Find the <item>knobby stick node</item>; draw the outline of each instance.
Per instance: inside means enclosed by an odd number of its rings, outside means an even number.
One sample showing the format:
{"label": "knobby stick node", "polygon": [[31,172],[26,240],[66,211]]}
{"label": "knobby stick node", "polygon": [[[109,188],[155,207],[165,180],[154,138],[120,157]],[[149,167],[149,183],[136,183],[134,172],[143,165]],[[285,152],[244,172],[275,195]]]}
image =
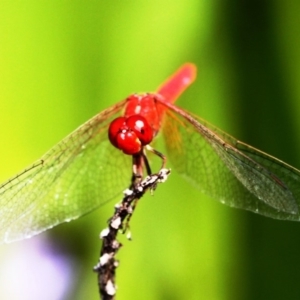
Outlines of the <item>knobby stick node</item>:
{"label": "knobby stick node", "polygon": [[122,245],[116,239],[117,234],[120,229],[124,233],[128,229],[130,220],[137,202],[144,194],[149,189],[152,193],[156,188],[158,183],[165,182],[170,173],[170,169],[161,169],[157,174],[153,174],[148,176],[133,187],[124,191],[124,197],[121,203],[116,205],[114,214],[108,222],[108,228],[103,229],[100,234],[100,238],[103,241],[99,260],[98,264],[94,267],[94,271],[98,273],[98,283],[100,295],[102,300],[111,300],[115,299],[116,289],[115,279],[116,269],[119,263],[115,258],[115,255]]}

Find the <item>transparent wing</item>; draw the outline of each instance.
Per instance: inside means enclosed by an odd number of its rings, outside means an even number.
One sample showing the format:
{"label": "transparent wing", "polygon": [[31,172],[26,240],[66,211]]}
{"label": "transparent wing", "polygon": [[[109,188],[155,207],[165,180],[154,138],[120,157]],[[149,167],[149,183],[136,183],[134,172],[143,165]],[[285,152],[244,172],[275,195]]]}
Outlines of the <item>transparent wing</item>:
{"label": "transparent wing", "polygon": [[89,212],[113,198],[130,185],[131,171],[131,157],[124,154],[110,145],[107,136],[107,128],[110,122],[120,111],[125,106],[125,100],[95,116],[80,127],[47,152],[41,159],[18,175],[0,186],[0,242],[9,242],[29,237],[65,221],[69,221]]}
{"label": "transparent wing", "polygon": [[194,116],[171,104],[160,102],[171,109],[170,113],[166,114],[163,129],[168,155],[176,170],[180,173],[206,194],[230,206],[248,210],[267,216],[279,219],[300,220],[299,208],[300,200],[300,171],[271,156],[241,142],[207,123],[200,118]]}

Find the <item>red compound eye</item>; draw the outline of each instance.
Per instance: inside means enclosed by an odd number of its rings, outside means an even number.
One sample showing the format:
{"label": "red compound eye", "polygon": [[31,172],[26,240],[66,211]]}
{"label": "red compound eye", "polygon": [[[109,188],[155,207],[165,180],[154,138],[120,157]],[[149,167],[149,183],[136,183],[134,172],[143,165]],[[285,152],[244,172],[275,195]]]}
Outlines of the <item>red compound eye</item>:
{"label": "red compound eye", "polygon": [[129,128],[134,131],[141,142],[143,146],[148,144],[152,141],[153,137],[153,131],[152,129],[145,118],[139,115],[133,115],[128,118],[126,122]]}
{"label": "red compound eye", "polygon": [[112,144],[117,148],[121,150],[126,154],[132,155],[137,153],[142,150],[142,146],[149,144],[152,140],[153,136],[153,132],[152,129],[145,118],[139,115],[134,115],[128,118],[122,117],[117,118],[111,122],[108,133],[109,139]]}
{"label": "red compound eye", "polygon": [[117,144],[118,145],[117,148],[118,148],[124,152],[125,154],[132,155],[137,153],[141,151],[142,146],[140,141],[136,135],[133,131],[127,130],[129,131],[119,133],[116,138]]}
{"label": "red compound eye", "polygon": [[119,148],[117,140],[118,135],[123,131],[121,130],[126,130],[126,118],[124,117],[118,117],[111,122],[109,127],[108,134],[109,139],[112,144],[113,145],[117,148]]}

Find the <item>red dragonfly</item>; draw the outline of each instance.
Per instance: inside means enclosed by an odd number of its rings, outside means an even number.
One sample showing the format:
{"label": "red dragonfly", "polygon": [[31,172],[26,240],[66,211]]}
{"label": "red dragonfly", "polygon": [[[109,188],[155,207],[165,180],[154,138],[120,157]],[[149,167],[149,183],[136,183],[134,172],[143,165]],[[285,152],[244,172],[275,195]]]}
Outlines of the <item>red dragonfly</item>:
{"label": "red dragonfly", "polygon": [[119,195],[129,184],[132,173],[132,164],[135,176],[140,177],[146,172],[151,172],[146,157],[148,150],[161,156],[165,165],[164,156],[149,145],[160,131],[163,135],[167,151],[167,159],[171,161],[175,169],[203,192],[227,205],[252,211],[272,218],[291,220],[299,220],[300,180],[300,171],[273,157],[244,143],[239,141],[196,116],[172,104],[179,96],[196,78],[196,67],[189,63],[184,65],[177,71],[153,94],[131,95],[126,99],[101,112],[81,126],[46,153],[42,158],[26,169],[0,186],[0,242],[10,242],[30,237],[56,225],[75,219],[95,209]]}

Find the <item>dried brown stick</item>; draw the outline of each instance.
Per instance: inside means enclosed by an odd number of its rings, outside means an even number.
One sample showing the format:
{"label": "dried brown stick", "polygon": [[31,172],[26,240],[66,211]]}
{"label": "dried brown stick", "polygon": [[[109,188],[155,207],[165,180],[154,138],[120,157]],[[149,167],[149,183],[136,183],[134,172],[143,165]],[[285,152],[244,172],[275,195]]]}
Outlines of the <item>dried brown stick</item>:
{"label": "dried brown stick", "polygon": [[119,263],[115,258],[115,255],[122,245],[116,240],[117,234],[120,230],[124,233],[128,228],[130,219],[134,211],[135,206],[137,202],[144,194],[149,189],[152,193],[156,188],[158,183],[161,183],[165,181],[170,173],[170,170],[166,169],[161,169],[157,174],[153,174],[148,176],[143,180],[134,185],[131,189],[124,190],[124,197],[121,203],[116,205],[114,214],[108,222],[108,227],[101,231],[100,237],[103,241],[98,264],[94,267],[94,271],[98,273],[98,284],[101,300],[114,300],[116,292],[115,275],[116,277],[116,269]]}

